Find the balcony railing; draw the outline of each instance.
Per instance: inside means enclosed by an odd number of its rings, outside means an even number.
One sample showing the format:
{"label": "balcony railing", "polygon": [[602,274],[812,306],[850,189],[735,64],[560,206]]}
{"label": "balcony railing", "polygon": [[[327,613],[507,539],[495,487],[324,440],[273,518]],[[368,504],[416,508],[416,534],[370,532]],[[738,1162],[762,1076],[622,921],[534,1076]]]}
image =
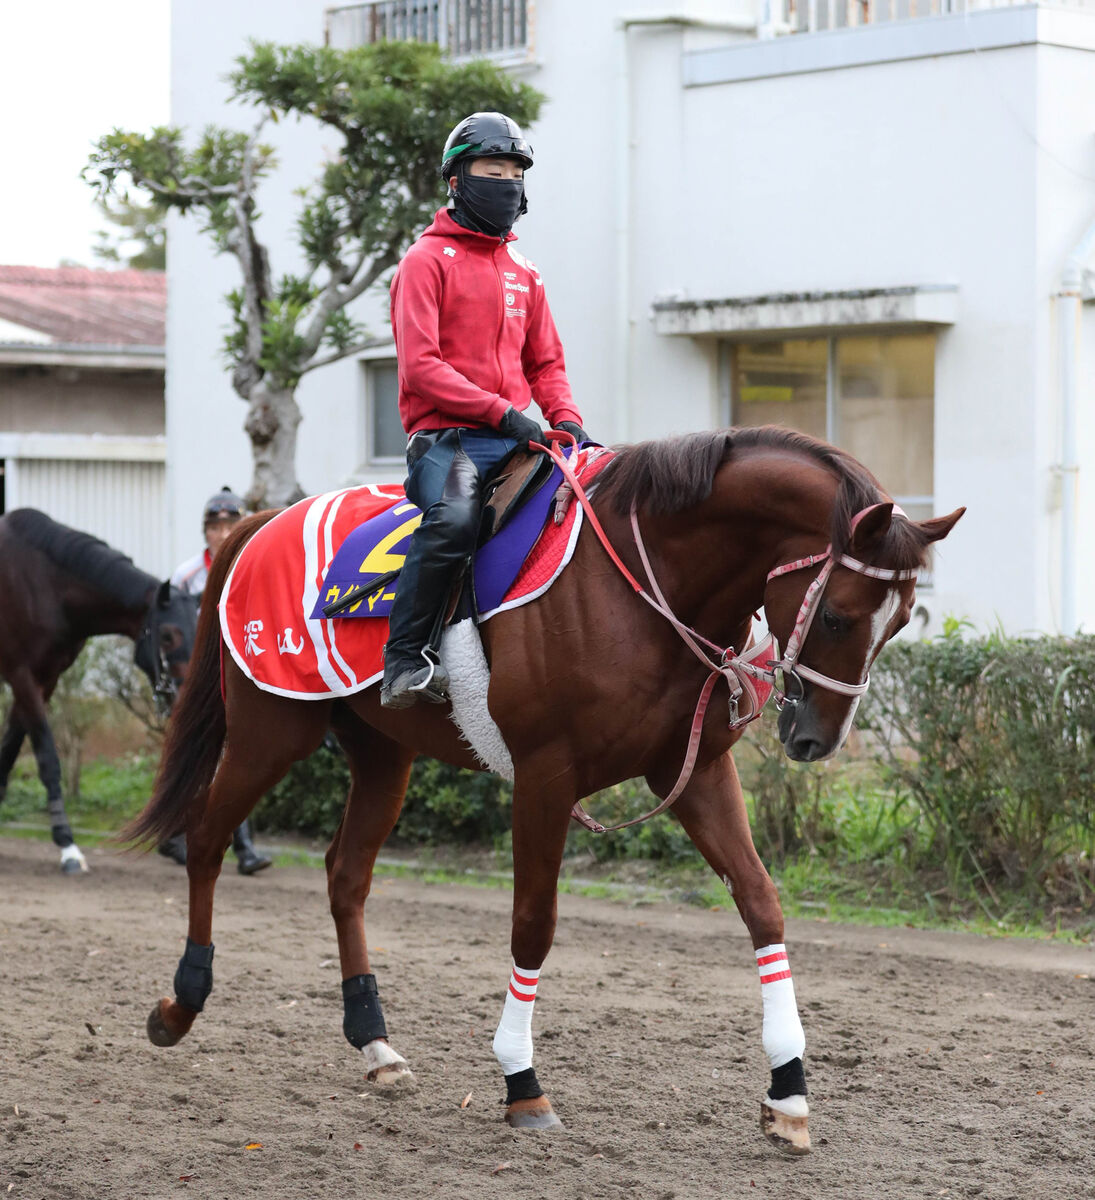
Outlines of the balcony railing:
{"label": "balcony railing", "polygon": [[[782,21],[777,14],[777,27],[771,33],[803,33],[962,13],[993,8],[1003,8],[1029,4],[1032,0],[775,0],[773,7],[776,14],[782,13]],[[1052,0],[1055,5],[1095,13],[1095,0]]]}
{"label": "balcony railing", "polygon": [[326,42],[331,46],[345,48],[388,40],[402,40],[437,44],[448,57],[457,60],[485,57],[519,62],[532,56],[531,13],[535,0],[366,0],[364,2],[328,8],[326,12]]}

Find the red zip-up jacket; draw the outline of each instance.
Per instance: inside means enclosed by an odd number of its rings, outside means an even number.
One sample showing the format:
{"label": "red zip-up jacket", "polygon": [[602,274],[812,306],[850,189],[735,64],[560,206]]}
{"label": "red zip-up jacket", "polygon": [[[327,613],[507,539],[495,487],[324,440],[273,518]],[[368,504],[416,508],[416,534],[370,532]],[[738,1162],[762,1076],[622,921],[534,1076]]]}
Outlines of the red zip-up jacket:
{"label": "red zip-up jacket", "polygon": [[461,227],[444,207],[400,262],[391,285],[391,321],[397,349],[400,417],[407,433],[459,426],[496,427],[507,407],[525,410],[533,396],[553,428],[566,419],[582,425],[566,375],[563,351],[537,268],[512,247],[516,235],[508,234],[505,241]]}

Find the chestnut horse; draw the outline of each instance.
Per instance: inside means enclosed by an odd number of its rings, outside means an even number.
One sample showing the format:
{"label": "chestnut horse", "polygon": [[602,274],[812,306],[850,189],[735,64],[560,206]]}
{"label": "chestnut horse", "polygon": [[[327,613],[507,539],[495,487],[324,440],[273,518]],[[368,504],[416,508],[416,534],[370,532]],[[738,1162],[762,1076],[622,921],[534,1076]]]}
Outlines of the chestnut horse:
{"label": "chestnut horse", "polygon": [[75,842],[64,805],[60,764],[48,717],[48,704],[61,674],[70,667],[90,636],[124,634],[136,642],[136,663],[148,677],[158,699],[169,705],[186,670],[196,628],[196,601],[136,567],[126,555],[89,534],[62,525],[36,509],[19,508],[0,517],[0,676],[10,687],[14,698],[0,737],[0,802],[4,799],[9,777],[25,738],[29,735],[46,795],[53,842],[61,851],[61,868],[66,874],[88,870],[86,860]]}
{"label": "chestnut horse", "polygon": [[[487,704],[512,756],[514,771],[512,969],[494,1049],[507,1083],[506,1121],[519,1128],[559,1124],[532,1068],[531,1018],[537,983],[555,931],[557,879],[573,805],[598,790],[640,775],[660,797],[675,796],[673,813],[734,898],[756,950],[763,1005],[762,1040],[773,1076],[762,1106],[762,1127],[771,1141],[790,1154],[809,1149],[803,1031],[796,1008],[778,894],[754,847],[731,749],[752,713],[713,705],[697,705],[697,694],[766,673],[782,696],[779,735],[790,758],[810,762],[836,753],[844,740],[875,654],[910,619],[915,581],[931,544],[947,535],[963,511],[917,523],[901,515],[864,466],[832,447],[786,430],[768,427],[698,434],[622,448],[597,479],[592,507],[621,562],[614,564],[590,519],[583,525],[573,560],[550,590],[528,605],[498,614],[480,630],[491,670]],[[161,999],[148,1019],[149,1037],[158,1045],[173,1045],[188,1032],[212,989],[212,896],[231,831],[295,762],[314,751],[331,726],[349,760],[352,782],[342,820],[326,855],[328,889],[343,975],[344,1033],[364,1054],[368,1076],[382,1087],[411,1081],[410,1069],[388,1040],[366,945],[364,910],[377,854],[398,819],[413,759],[422,753],[462,767],[480,767],[442,705],[384,711],[375,686],[342,699],[294,700],[258,690],[223,651],[215,607],[203,607],[189,680],[168,735],[154,797],[126,834],[147,841],[187,828],[190,893],[188,941],[174,980],[175,1000]],[[785,652],[760,665],[718,647],[748,647],[753,613],[762,607]],[[229,567],[246,541],[273,513],[243,521],[216,560],[206,594],[219,596]],[[717,647],[705,658],[699,644]]]}

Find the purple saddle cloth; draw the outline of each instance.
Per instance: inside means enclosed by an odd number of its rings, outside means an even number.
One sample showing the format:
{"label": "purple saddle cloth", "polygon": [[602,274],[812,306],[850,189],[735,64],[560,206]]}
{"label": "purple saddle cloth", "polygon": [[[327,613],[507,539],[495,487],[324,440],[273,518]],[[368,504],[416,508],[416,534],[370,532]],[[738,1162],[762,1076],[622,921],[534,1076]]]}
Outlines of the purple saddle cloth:
{"label": "purple saddle cloth", "polygon": [[[354,529],[338,549],[327,572],[311,617],[320,620],[332,594],[344,603],[352,592],[360,601],[332,615],[338,618],[388,617],[398,588],[399,576],[376,587],[374,583],[402,564],[421,513],[409,500],[402,500]],[[545,482],[476,553],[473,562],[474,611],[491,612],[502,601],[542,531],[556,491],[564,477],[557,466]]]}

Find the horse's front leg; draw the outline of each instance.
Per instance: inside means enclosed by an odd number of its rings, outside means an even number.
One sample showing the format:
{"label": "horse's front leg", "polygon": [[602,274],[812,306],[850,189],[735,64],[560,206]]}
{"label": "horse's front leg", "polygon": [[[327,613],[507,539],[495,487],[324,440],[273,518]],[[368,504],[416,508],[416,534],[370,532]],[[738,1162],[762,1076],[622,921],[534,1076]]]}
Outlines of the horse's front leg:
{"label": "horse's front leg", "polygon": [[14,704],[0,753],[7,768],[1,781],[6,787],[7,779],[25,733],[29,733],[37,765],[39,778],[46,792],[52,840],[61,852],[61,870],[67,874],[86,872],[88,867],[85,857],[75,842],[63,800],[61,765],[48,719],[46,706],[52,683],[44,693],[28,674],[18,674],[11,679]]}
{"label": "horse's front leg", "polygon": [[800,1155],[810,1151],[804,1066],[805,1038],[798,1012],[784,937],[783,916],[776,888],[755,850],[738,775],[730,752],[694,775],[673,810],[695,845],[729,889],[750,934],[759,970],[763,1008],[762,1040],[771,1068],[771,1085],[761,1105],[761,1127],[767,1139],[787,1154]]}
{"label": "horse's front leg", "polygon": [[[532,1018],[540,972],[553,941],[557,912],[557,881],[565,845],[570,811],[575,798],[565,780],[551,779],[552,766],[545,762],[534,769],[517,770],[513,804],[513,851],[514,885],[511,943],[512,967],[501,1017],[492,1046],[506,1080],[506,1122],[515,1127],[544,1129],[562,1125],[539,1083],[533,1066]],[[526,785],[522,779],[538,781]]]}

